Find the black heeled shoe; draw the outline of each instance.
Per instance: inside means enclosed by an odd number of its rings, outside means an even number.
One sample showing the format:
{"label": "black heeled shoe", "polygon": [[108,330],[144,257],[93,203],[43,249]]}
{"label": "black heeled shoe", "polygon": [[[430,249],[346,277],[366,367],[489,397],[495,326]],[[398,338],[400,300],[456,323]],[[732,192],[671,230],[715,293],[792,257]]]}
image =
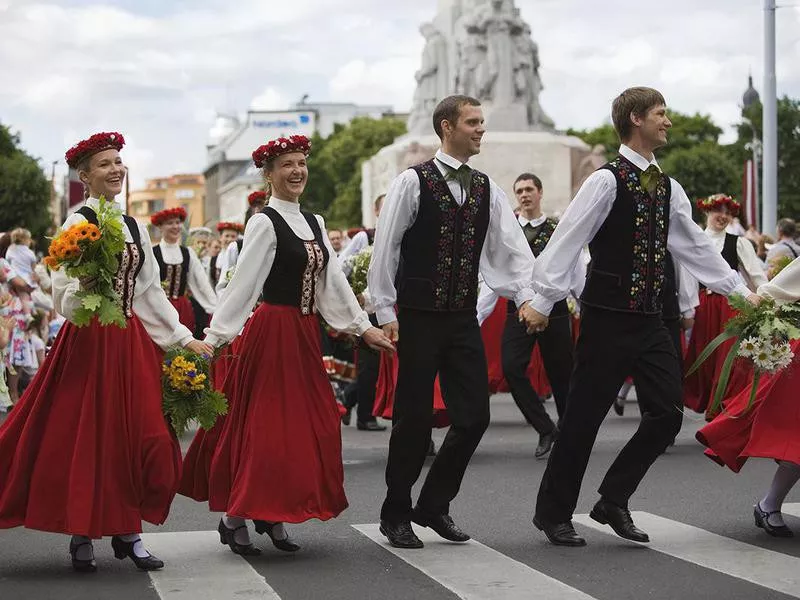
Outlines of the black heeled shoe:
{"label": "black heeled shoe", "polygon": [[72,563],[72,567],[76,572],[89,573],[93,573],[97,571],[97,565],[94,558],[88,560],[78,559],[77,556],[77,552],[80,547],[87,545],[92,547],[92,557],[93,555],[93,546],[91,541],[75,544],[71,540],[69,549]]}
{"label": "black heeled shoe", "polygon": [[255,556],[261,554],[261,550],[252,544],[240,544],[235,541],[235,532],[243,527],[247,528],[245,524],[234,529],[228,528],[224,523],[223,519],[220,519],[218,530],[220,537],[220,544],[229,546],[232,552],[235,554],[243,556]]}
{"label": "black heeled shoe", "polygon": [[793,532],[787,525],[776,526],[769,523],[769,516],[773,514],[780,513],[780,511],[766,512],[760,507],[760,503],[757,503],[754,507],[754,518],[756,527],[763,529],[768,534],[774,537],[785,538],[791,538],[795,536]]}
{"label": "black heeled shoe", "polygon": [[135,542],[126,542],[116,536],[112,536],[112,547],[116,559],[122,560],[126,558],[130,558],[138,569],[145,571],[153,571],[162,569],[164,566],[164,562],[151,554],[146,557],[139,557],[135,554],[134,549]]}
{"label": "black heeled shoe", "polygon": [[301,546],[293,542],[288,536],[284,539],[279,539],[274,536],[273,530],[276,524],[261,520],[254,520],[255,531],[259,534],[267,534],[276,548],[285,552],[295,552],[301,549]]}

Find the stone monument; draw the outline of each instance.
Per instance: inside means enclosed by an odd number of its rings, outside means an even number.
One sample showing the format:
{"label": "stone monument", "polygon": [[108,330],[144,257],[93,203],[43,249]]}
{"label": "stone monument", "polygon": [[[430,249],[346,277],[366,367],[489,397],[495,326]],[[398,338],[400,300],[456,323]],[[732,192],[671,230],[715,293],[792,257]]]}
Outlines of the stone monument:
{"label": "stone monument", "polygon": [[481,101],[487,127],[481,153],[469,162],[488,174],[505,190],[513,205],[512,182],[520,172],[533,171],[542,178],[545,189],[543,208],[549,214],[560,214],[572,198],[580,167],[585,167],[590,151],[584,141],[556,132],[552,119],[546,114],[539,101],[542,90],[538,47],[532,38],[532,29],[522,18],[513,0],[439,0],[438,13],[432,22],[423,24],[420,29],[425,41],[420,69],[414,74],[417,84],[408,123],[409,132],[362,164],[362,213],[365,225],[374,225],[372,208],[375,197],[386,191],[391,180],[406,168],[432,157],[439,145],[432,123],[432,113],[438,102],[447,95],[458,93],[472,96]]}

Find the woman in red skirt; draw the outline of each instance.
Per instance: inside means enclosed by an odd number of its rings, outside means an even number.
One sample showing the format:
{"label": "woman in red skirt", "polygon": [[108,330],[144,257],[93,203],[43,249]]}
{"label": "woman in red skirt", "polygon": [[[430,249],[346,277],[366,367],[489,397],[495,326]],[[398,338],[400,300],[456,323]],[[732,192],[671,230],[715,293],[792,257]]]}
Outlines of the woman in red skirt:
{"label": "woman in red skirt", "polygon": [[[697,205],[700,210],[706,213],[707,227],[705,231],[732,269],[738,270],[751,290],[767,282],[766,275],[751,243],[745,238],[726,233],[726,229],[739,212],[740,206],[734,199],[723,194],[715,194],[708,198],[699,200]],[[695,320],[685,356],[685,365],[687,372],[710,341],[721,333],[727,321],[735,315],[726,298],[701,286],[689,275],[687,285],[699,290],[700,301],[695,313]],[[684,405],[697,412],[703,412],[707,409],[726,356],[733,343],[729,341],[718,348],[714,354],[696,371],[687,377],[684,384]],[[752,372],[743,362],[736,362],[729,381],[726,397],[739,392],[751,381]]]}
{"label": "woman in red skirt", "polygon": [[[324,520],[335,517],[348,506],[344,495],[339,412],[321,358],[319,324],[316,311],[335,329],[361,336],[372,348],[393,351],[393,346],[380,330],[373,327],[358,303],[327,239],[322,218],[300,210],[299,200],[308,179],[306,159],[311,144],[304,135],[272,141],[253,152],[254,161],[272,185],[273,194],[266,208],[247,222],[242,251],[234,273],[208,328],[206,341],[215,347],[230,342],[241,330],[260,293],[264,302],[254,311],[238,342],[237,359],[231,363],[223,388],[230,402],[230,411],[223,424],[208,467],[208,502],[211,510],[225,513],[219,524],[220,540],[238,554],[257,554],[261,551],[252,545],[245,519],[253,519],[258,533],[267,533],[277,547],[289,551],[297,550],[284,529],[283,522],[299,523],[313,518]],[[197,474],[185,473],[184,481],[197,480]],[[188,469],[202,467],[201,461],[184,467]]]}
{"label": "woman in red skirt", "polygon": [[[696,434],[698,440],[708,447],[706,455],[737,473],[749,457],[770,458],[779,463],[773,482],[763,498],[754,507],[755,525],[774,537],[793,537],[793,532],[783,522],[781,507],[788,493],[800,478],[800,403],[798,399],[798,382],[800,378],[800,339],[790,342],[795,357],[790,366],[774,374],[762,376],[759,382],[754,405],[749,408],[750,387],[725,402],[726,410]],[[777,303],[800,301],[800,259],[796,259],[771,281],[758,289],[759,296],[774,298]]]}
{"label": "woman in red skirt", "polygon": [[216,307],[217,298],[200,260],[193,251],[180,243],[183,224],[187,217],[186,209],[180,207],[161,210],[151,216],[151,223],[160,228],[162,239],[153,249],[154,255],[159,266],[160,280],[170,302],[178,312],[181,323],[192,331],[196,330],[195,313],[188,295],[192,295],[207,314],[213,314]]}
{"label": "woman in red skirt", "polygon": [[[69,278],[62,269],[51,274],[55,309],[68,319],[48,356],[12,414],[0,428],[0,528],[21,527],[73,535],[69,546],[74,570],[96,571],[92,539],[110,535],[116,558],[130,557],[141,570],[161,569],[164,563],[147,552],[139,537],[142,519],[155,524],[164,523],[177,488],[180,469],[180,448],[161,413],[161,357],[153,342],[166,349],[180,344],[199,353],[211,352],[210,346],[194,339],[164,295],[146,227],[125,215],[123,229],[126,241],[115,280],[127,321],[125,327],[101,326],[97,320],[80,329],[68,322],[80,302],[74,295],[94,282]],[[90,196],[85,205],[66,220],[65,228],[84,221],[95,222],[99,196],[112,201],[121,190],[125,172],[119,153],[125,141],[119,133],[101,133],[78,144],[66,153],[67,164],[77,170]]]}

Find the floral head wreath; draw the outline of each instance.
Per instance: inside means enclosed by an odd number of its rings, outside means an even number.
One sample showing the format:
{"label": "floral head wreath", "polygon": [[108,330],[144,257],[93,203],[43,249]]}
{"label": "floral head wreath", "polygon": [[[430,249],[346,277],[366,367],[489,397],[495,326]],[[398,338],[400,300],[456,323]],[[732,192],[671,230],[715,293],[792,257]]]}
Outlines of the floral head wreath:
{"label": "floral head wreath", "polygon": [[233,222],[219,222],[216,227],[218,232],[221,232],[225,230],[232,230],[238,233],[244,233],[244,227],[241,223]]}
{"label": "floral head wreath", "polygon": [[158,212],[151,215],[151,223],[156,226],[159,226],[171,219],[176,218],[183,222],[187,219],[187,211],[182,207],[176,207],[174,208],[166,209]]}
{"label": "floral head wreath", "polygon": [[310,152],[311,148],[311,141],[304,135],[293,135],[287,138],[281,137],[271,141],[257,148],[252,154],[253,161],[257,168],[262,168],[269,160],[281,155],[294,152],[301,152],[307,156]]}
{"label": "floral head wreath", "polygon": [[121,150],[125,143],[124,137],[120,133],[114,132],[103,132],[95,134],[88,138],[77,143],[68,150],[65,154],[65,158],[67,163],[70,168],[76,168],[84,159],[104,150],[111,149]]}
{"label": "floral head wreath", "polygon": [[263,203],[265,200],[266,202],[267,194],[265,191],[255,191],[250,193],[248,197],[248,202],[251,207],[258,203]]}
{"label": "floral head wreath", "polygon": [[741,205],[734,199],[732,197],[722,193],[718,193],[705,198],[699,199],[696,204],[698,209],[704,212],[707,212],[720,209],[726,206],[731,214],[734,216],[738,215]]}

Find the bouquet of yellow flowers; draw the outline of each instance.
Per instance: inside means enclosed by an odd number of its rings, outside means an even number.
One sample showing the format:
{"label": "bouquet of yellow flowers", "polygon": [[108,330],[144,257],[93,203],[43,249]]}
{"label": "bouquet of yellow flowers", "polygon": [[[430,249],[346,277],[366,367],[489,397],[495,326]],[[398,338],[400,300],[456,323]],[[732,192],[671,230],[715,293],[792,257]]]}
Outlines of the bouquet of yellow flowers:
{"label": "bouquet of yellow flowers", "polygon": [[119,265],[118,256],[124,248],[125,242],[122,226],[121,212],[114,204],[101,197],[97,213],[98,225],[86,222],[79,223],[58,231],[49,246],[48,255],[44,260],[45,264],[54,271],[64,268],[66,274],[71,277],[94,280],[96,285],[90,290],[81,289],[76,295],[81,301],[81,305],[75,312],[71,320],[78,327],[88,325],[95,316],[103,326],[113,324],[123,328],[127,325],[122,309],[121,300],[114,288],[114,281]]}
{"label": "bouquet of yellow flowers", "polygon": [[173,349],[166,353],[162,366],[162,410],[179,437],[187,431],[190,420],[197,421],[202,428],[207,430],[213,427],[218,416],[227,414],[228,406],[225,395],[211,387],[208,358],[185,349]]}

